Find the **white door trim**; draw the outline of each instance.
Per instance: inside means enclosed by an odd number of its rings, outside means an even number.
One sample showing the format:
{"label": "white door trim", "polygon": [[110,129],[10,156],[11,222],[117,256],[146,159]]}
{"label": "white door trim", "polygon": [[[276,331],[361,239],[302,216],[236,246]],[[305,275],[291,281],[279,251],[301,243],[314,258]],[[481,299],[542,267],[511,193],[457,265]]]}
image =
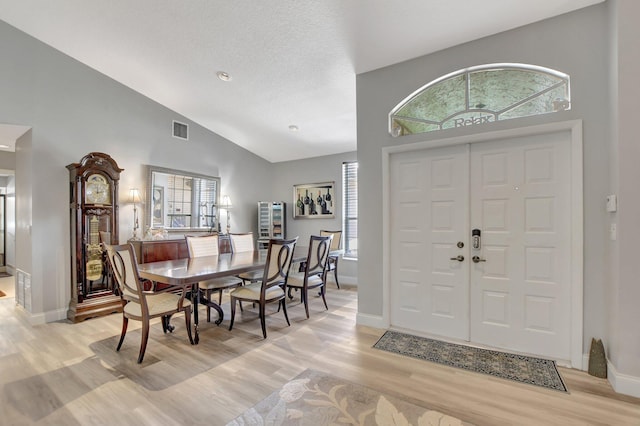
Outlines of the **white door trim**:
{"label": "white door trim", "polygon": [[582,119],[552,123],[455,137],[382,148],[382,273],[383,292],[382,297],[382,322],[385,328],[390,326],[390,260],[389,245],[391,241],[389,220],[391,211],[390,201],[390,159],[392,154],[458,144],[467,144],[564,131],[570,131],[571,147],[571,161],[570,182],[572,226],[571,233],[571,344],[571,367],[583,369],[583,281],[583,152]]}

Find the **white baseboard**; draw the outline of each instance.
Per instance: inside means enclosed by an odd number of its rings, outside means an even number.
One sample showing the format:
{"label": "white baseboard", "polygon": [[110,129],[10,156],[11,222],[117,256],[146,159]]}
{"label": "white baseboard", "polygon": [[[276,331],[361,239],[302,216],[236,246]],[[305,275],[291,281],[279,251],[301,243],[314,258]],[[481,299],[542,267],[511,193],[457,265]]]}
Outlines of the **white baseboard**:
{"label": "white baseboard", "polygon": [[[640,377],[631,376],[618,372],[612,363],[607,358],[607,379],[612,386],[613,390],[619,393],[636,397],[640,397]],[[583,354],[583,358],[582,371],[588,371],[589,359],[589,354]]]}
{"label": "white baseboard", "polygon": [[636,397],[640,397],[640,377],[637,377],[624,374],[618,372],[611,362],[607,361],[607,366],[608,370],[607,377],[614,390],[619,393]]}
{"label": "white baseboard", "polygon": [[388,328],[388,324],[384,323],[382,316],[366,314],[362,313],[358,313],[356,317],[356,324],[375,328],[384,329]]}

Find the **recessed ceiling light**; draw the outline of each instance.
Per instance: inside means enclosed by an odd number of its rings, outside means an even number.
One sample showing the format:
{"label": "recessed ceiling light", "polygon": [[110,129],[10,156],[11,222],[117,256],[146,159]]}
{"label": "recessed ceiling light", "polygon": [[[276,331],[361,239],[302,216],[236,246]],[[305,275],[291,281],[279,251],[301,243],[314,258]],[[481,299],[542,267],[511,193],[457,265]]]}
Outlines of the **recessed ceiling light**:
{"label": "recessed ceiling light", "polygon": [[296,125],[289,125],[288,127],[290,131],[295,132],[299,130],[298,126]]}
{"label": "recessed ceiling light", "polygon": [[222,71],[218,71],[216,74],[219,79],[226,82],[231,81],[232,79],[231,75],[226,72]]}

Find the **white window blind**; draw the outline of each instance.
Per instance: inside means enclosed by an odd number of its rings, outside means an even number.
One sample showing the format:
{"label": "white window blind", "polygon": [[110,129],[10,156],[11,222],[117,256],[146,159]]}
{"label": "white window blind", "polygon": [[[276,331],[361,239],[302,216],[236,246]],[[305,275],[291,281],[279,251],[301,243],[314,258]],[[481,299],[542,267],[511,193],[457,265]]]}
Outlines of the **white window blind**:
{"label": "white window blind", "polygon": [[357,259],[358,255],[357,245],[358,237],[358,178],[358,162],[344,162],[342,167],[343,175],[343,227],[344,257],[349,258]]}

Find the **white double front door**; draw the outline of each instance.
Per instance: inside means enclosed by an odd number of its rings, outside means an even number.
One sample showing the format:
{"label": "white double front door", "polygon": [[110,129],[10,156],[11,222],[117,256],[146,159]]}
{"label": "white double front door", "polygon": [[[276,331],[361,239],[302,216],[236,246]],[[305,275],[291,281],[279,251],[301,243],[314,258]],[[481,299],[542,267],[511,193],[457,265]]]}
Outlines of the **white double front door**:
{"label": "white double front door", "polygon": [[[500,348],[566,360],[571,356],[570,340],[571,282],[570,136],[568,132],[554,133],[392,154],[390,158],[390,321],[392,326]],[[472,230],[480,233],[478,249],[473,247]]]}

